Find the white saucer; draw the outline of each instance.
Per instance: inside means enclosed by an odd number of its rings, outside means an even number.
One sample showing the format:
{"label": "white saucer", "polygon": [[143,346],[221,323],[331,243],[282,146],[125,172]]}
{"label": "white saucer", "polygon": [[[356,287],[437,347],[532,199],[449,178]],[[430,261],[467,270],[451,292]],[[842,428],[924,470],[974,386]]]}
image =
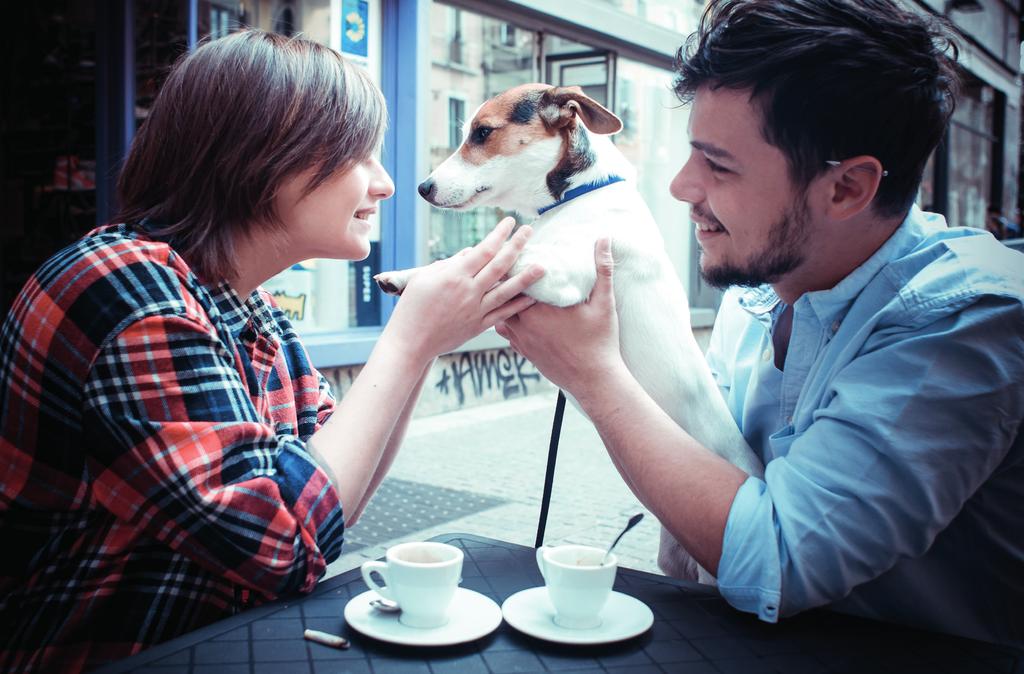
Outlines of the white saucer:
{"label": "white saucer", "polygon": [[477,592],[463,588],[457,588],[450,609],[450,618],[448,624],[434,628],[413,628],[399,622],[399,613],[385,613],[372,608],[369,602],[379,596],[375,591],[369,590],[351,599],[344,608],[345,621],[350,627],[367,636],[391,643],[414,646],[445,646],[474,640],[487,635],[498,627],[502,620],[502,611],[493,600]]}
{"label": "white saucer", "polygon": [[555,624],[554,619],[555,612],[545,587],[541,586],[521,591],[509,597],[503,604],[501,609],[505,620],[514,628],[530,636],[549,641],[570,644],[600,644],[628,639],[647,631],[653,625],[653,613],[647,605],[634,597],[613,591],[601,612],[601,626],[589,629],[569,629]]}

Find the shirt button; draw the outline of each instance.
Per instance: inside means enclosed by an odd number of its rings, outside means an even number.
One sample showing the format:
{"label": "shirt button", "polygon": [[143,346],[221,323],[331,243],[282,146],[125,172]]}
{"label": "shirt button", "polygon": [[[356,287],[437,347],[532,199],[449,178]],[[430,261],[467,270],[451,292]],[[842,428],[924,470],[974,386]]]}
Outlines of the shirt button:
{"label": "shirt button", "polygon": [[767,363],[771,361],[772,357],[772,350],[770,349],[765,349],[762,355],[762,360]]}
{"label": "shirt button", "polygon": [[841,321],[837,320],[832,323],[831,327],[831,331],[834,333],[838,331],[841,325]]}

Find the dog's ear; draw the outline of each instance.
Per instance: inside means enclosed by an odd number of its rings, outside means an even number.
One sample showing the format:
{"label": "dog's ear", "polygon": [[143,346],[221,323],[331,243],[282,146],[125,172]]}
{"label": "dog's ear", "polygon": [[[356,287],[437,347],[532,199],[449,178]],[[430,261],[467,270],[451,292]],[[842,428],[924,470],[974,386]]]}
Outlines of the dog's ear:
{"label": "dog's ear", "polygon": [[579,86],[569,87],[553,87],[542,94],[539,106],[539,116],[546,126],[553,129],[561,129],[576,123],[577,117],[581,118],[589,130],[598,134],[613,134],[619,132],[623,126],[621,120],[613,113],[585,94]]}

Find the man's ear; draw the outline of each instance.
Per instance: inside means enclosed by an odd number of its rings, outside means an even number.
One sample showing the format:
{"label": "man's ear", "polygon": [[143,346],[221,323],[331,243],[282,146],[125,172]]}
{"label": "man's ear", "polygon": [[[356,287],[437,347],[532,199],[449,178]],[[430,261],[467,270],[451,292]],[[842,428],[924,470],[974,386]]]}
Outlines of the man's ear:
{"label": "man's ear", "polygon": [[623,125],[620,119],[613,113],[583,93],[582,89],[576,85],[568,87],[553,87],[543,92],[538,108],[541,120],[550,128],[557,130],[575,124],[577,117],[581,118],[589,130],[598,134],[614,134],[621,130]]}
{"label": "man's ear", "polygon": [[870,207],[878,191],[881,181],[885,179],[884,169],[877,158],[867,155],[863,155],[850,158],[832,165],[824,174],[827,196],[826,208],[830,217],[836,220],[844,220],[859,214]]}

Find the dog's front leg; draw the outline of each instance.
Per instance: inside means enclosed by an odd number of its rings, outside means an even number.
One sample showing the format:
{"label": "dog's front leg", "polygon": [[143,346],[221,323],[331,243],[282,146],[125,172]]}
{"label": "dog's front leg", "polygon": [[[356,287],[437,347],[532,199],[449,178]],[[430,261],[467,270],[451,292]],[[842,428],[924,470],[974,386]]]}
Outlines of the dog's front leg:
{"label": "dog's front leg", "polygon": [[[593,241],[589,246],[563,242],[542,243],[530,242],[524,249],[508,274],[510,278],[535,263],[545,270],[545,275],[524,292],[540,302],[560,307],[572,306],[583,302],[588,298],[596,279],[596,272],[593,260]],[[410,281],[424,267],[416,267],[408,269],[382,272],[373,277],[383,292],[400,296]]]}
{"label": "dog's front leg", "polygon": [[[424,266],[406,269],[382,272],[373,276],[373,278],[383,292],[391,295],[400,296],[407,286],[409,282]],[[468,254],[473,248],[467,247],[459,251],[455,256],[462,256]]]}
{"label": "dog's front leg", "polygon": [[400,296],[414,275],[420,271],[424,267],[416,267],[414,268],[382,272],[373,277],[375,281],[384,293],[392,295]]}
{"label": "dog's front leg", "polygon": [[582,303],[588,298],[596,279],[596,272],[593,259],[593,244],[588,248],[584,245],[574,244],[573,246],[531,242],[523,251],[510,272],[514,274],[534,264],[538,265],[545,270],[544,276],[528,288],[525,293],[540,302],[559,307],[566,307]]}

